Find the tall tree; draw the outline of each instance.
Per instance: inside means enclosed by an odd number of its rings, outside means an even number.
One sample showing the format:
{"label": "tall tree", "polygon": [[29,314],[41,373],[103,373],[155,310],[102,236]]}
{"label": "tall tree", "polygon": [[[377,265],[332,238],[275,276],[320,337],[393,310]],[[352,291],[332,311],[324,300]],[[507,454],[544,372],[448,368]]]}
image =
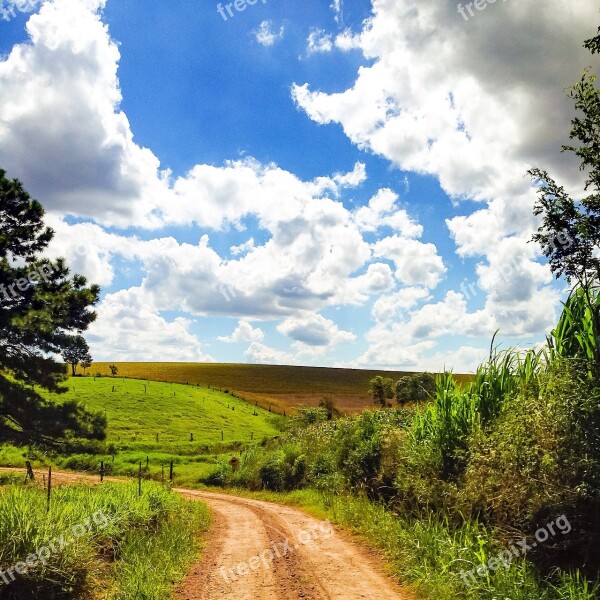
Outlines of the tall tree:
{"label": "tall tree", "polygon": [[[576,143],[563,146],[563,152],[573,152],[581,161],[580,168],[585,174],[585,198],[575,199],[544,170],[535,168],[528,172],[539,186],[538,197],[534,210],[535,214],[542,217],[542,224],[532,239],[540,244],[553,272],[557,278],[563,276],[573,285],[582,289],[592,318],[595,343],[595,364],[600,367],[600,306],[594,300],[600,287],[600,91],[596,86],[596,77],[587,69],[580,81],[570,89],[569,93],[579,114],[572,122],[570,137]],[[600,27],[597,36],[585,42],[584,46],[594,54],[600,53]]]}
{"label": "tall tree", "polygon": [[79,275],[71,276],[63,258],[53,261],[41,256],[55,233],[43,223],[44,211],[40,203],[30,197],[19,181],[6,179],[6,172],[0,169],[0,440],[24,443],[54,444],[62,440],[78,437],[101,439],[104,435],[105,417],[89,413],[75,402],[50,403],[34,390],[36,385],[46,390],[59,393],[66,391],[64,384],[66,375],[63,364],[52,357],[60,355],[68,346],[72,337],[86,329],[96,316],[91,308],[99,299],[99,286],[88,286],[85,278]]}
{"label": "tall tree", "polygon": [[80,334],[72,337],[68,340],[66,347],[62,352],[62,356],[66,363],[71,366],[73,376],[75,376],[77,367],[80,364],[90,366],[92,361],[89,347],[85,339]]}

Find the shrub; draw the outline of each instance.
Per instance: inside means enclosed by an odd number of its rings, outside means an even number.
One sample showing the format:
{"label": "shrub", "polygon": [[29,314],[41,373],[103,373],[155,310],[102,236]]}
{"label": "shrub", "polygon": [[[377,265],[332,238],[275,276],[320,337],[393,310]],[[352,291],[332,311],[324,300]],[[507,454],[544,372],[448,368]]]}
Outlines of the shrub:
{"label": "shrub", "polygon": [[[588,364],[565,360],[556,360],[541,379],[541,388],[524,386],[519,393],[507,401],[498,419],[487,432],[480,431],[472,439],[471,455],[460,494],[459,509],[497,525],[532,532],[560,512],[567,514],[576,532],[556,550],[557,555],[565,553],[573,558],[579,555],[578,563],[600,568],[600,560],[590,549],[596,547],[600,539],[600,389],[588,376]],[[544,551],[552,555],[549,545]]]}
{"label": "shrub", "polygon": [[399,405],[405,404],[411,402],[423,402],[433,400],[436,387],[436,381],[435,376],[429,373],[421,373],[410,376],[401,377],[397,382],[395,387],[396,399]]}
{"label": "shrub", "polygon": [[381,408],[389,406],[388,400],[394,398],[393,384],[394,386],[393,379],[377,376],[370,381],[370,386],[369,391],[375,403]]}
{"label": "shrub", "polygon": [[328,420],[328,413],[326,409],[322,407],[314,408],[307,407],[298,409],[298,416],[294,418],[294,423],[303,427]]}
{"label": "shrub", "polygon": [[268,457],[265,463],[260,467],[259,472],[260,480],[262,488],[272,491],[284,491],[285,487],[286,477],[284,458],[282,453],[277,453]]}
{"label": "shrub", "polygon": [[324,396],[319,403],[319,408],[324,409],[326,413],[327,420],[330,421],[341,416],[341,412],[337,408],[333,399],[331,396]]}

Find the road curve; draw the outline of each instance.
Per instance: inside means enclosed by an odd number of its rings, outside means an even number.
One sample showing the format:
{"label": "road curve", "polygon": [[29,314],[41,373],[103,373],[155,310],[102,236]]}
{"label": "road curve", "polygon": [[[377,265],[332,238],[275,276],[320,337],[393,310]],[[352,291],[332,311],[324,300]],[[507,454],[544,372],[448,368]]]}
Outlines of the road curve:
{"label": "road curve", "polygon": [[302,598],[309,600],[337,599],[342,600],[413,600],[414,596],[402,589],[386,574],[381,560],[372,552],[350,539],[348,535],[326,522],[321,521],[293,508],[272,503],[207,492],[177,489],[186,498],[201,500],[210,506],[213,516],[213,524],[201,559],[181,586],[176,596],[180,600],[287,600]]}
{"label": "road curve", "polygon": [[[206,502],[212,512],[213,520],[200,561],[192,569],[176,592],[176,600],[295,600],[299,598],[310,600],[416,600],[412,593],[400,587],[385,573],[384,564],[378,555],[353,539],[343,531],[293,508],[277,504],[210,492],[176,488],[177,492],[188,499]],[[57,472],[53,474],[54,484],[99,483],[99,477],[84,474]],[[23,473],[23,469],[0,468],[0,472]],[[105,481],[122,482],[123,478],[109,477]],[[37,478],[42,479],[42,470],[35,470]]]}

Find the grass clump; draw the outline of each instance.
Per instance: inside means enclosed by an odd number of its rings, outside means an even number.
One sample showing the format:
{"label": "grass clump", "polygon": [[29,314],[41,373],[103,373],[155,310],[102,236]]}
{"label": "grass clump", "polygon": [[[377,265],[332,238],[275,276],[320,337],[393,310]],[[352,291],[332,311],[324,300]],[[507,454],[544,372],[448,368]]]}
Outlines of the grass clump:
{"label": "grass clump", "polygon": [[0,598],[63,599],[94,598],[102,590],[108,599],[147,599],[158,600],[168,598],[174,581],[180,579],[197,552],[200,533],[208,527],[208,512],[204,505],[186,502],[168,490],[154,484],[145,484],[142,497],[138,496],[137,486],[130,484],[116,484],[99,487],[81,486],[57,488],[53,493],[50,511],[47,511],[45,490],[34,486],[12,485],[0,490],[0,570],[6,575],[0,586]]}

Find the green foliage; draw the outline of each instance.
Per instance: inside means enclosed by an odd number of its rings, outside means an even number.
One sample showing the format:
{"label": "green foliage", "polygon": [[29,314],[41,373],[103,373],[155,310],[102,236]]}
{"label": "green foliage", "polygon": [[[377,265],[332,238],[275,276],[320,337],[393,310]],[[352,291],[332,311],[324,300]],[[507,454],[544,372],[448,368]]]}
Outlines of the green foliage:
{"label": "green foliage", "polygon": [[[593,339],[597,341],[600,336],[600,306],[591,300],[600,283],[600,90],[596,88],[596,77],[586,70],[579,82],[569,90],[579,115],[572,120],[570,139],[575,141],[575,145],[563,146],[563,151],[573,152],[580,160],[580,170],[586,174],[585,189],[589,194],[583,198],[574,198],[545,171],[540,169],[533,169],[528,172],[539,186],[538,200],[535,206],[534,214],[542,216],[542,224],[533,239],[540,244],[553,272],[557,278],[563,276],[582,290],[582,298],[588,307]],[[598,37],[586,41],[585,46],[594,54],[600,52]],[[586,350],[593,350],[596,366],[600,368],[600,344],[595,343]]]}
{"label": "green foliage", "polygon": [[587,366],[570,361],[555,361],[541,377],[540,389],[524,387],[504,404],[501,414],[487,432],[480,432],[471,440],[470,457],[461,494],[462,508],[502,527],[516,527],[523,531],[531,531],[552,511],[562,510],[578,528],[577,536],[571,540],[571,553],[575,554],[589,539],[589,544],[597,543],[599,533],[596,511],[600,509],[600,390],[587,376]]}
{"label": "green foliage", "polygon": [[474,395],[461,390],[450,373],[445,373],[437,377],[435,398],[433,403],[427,407],[423,413],[418,413],[411,429],[412,446],[421,446],[423,453],[430,457],[431,464],[440,477],[444,479],[457,475],[462,468],[469,435],[478,424],[478,417]]}
{"label": "green foliage", "polygon": [[72,367],[72,375],[75,376],[77,367],[80,363],[87,365],[86,368],[90,366],[92,362],[92,358],[90,354],[90,349],[85,339],[81,335],[71,336],[65,343],[62,353],[64,361]]}
{"label": "green foliage", "polygon": [[396,399],[399,404],[405,404],[411,402],[423,402],[430,401],[434,396],[436,385],[436,381],[435,376],[429,373],[419,373],[414,375],[400,378],[396,383],[395,387]]}
{"label": "green foliage", "polygon": [[280,452],[269,456],[265,462],[260,467],[259,472],[261,488],[273,491],[283,491],[286,487],[286,476],[290,469],[290,465],[285,462],[285,456]]}
{"label": "green foliage", "polygon": [[53,494],[52,509],[47,513],[44,489],[34,487],[13,486],[0,490],[0,569],[5,571],[44,547],[54,549],[44,563],[40,561],[8,586],[0,585],[0,594],[12,594],[14,598],[49,599],[79,598],[108,591],[108,598],[115,600],[137,598],[161,600],[171,597],[172,583],[181,577],[196,554],[198,534],[208,527],[208,511],[204,505],[185,502],[178,496],[159,486],[145,483],[143,496],[139,497],[136,484],[124,484],[93,487],[82,486],[56,488]]}
{"label": "green foliage", "polygon": [[394,383],[392,379],[379,376],[377,376],[370,381],[369,392],[377,405],[381,407],[385,407],[389,405],[388,401],[394,397]]}
{"label": "green foliage", "polygon": [[292,429],[286,438],[274,440],[263,449],[256,448],[244,454],[240,468],[235,474],[223,464],[206,482],[246,486],[253,490],[266,489],[280,491],[295,489],[300,486],[314,485],[322,489],[351,490],[355,491],[364,490],[371,495],[377,495],[378,491],[390,482],[389,473],[382,474],[381,468],[385,460],[390,458],[389,444],[385,434],[409,422],[413,413],[400,410],[396,411],[380,411],[364,413],[351,419],[342,419],[332,422],[324,420],[311,426]]}
{"label": "green foliage", "polygon": [[[78,403],[64,403],[59,407],[53,406],[34,390],[35,385],[56,392],[61,392],[65,376],[63,365],[50,357],[61,353],[72,338],[72,333],[84,331],[97,315],[89,309],[99,300],[99,286],[87,287],[85,278],[78,275],[71,276],[63,259],[52,261],[39,257],[53,238],[53,231],[45,226],[43,221],[44,211],[40,204],[29,196],[19,181],[6,179],[4,170],[0,170],[0,340],[0,441],[31,442],[40,445],[52,445],[61,440],[90,432],[96,436],[103,423],[94,415],[87,414]],[[61,429],[60,422],[64,418],[65,428]]]}
{"label": "green foliage", "polygon": [[554,361],[559,358],[583,360],[590,362],[594,360],[597,345],[594,333],[593,316],[596,311],[600,310],[600,295],[588,298],[585,290],[578,286],[570,294],[565,304],[556,328],[552,331],[548,340],[550,360]]}
{"label": "green foliage", "polygon": [[419,446],[429,458],[429,464],[440,479],[447,480],[459,476],[464,470],[468,456],[470,437],[483,428],[487,427],[501,411],[503,404],[523,386],[536,386],[539,372],[543,364],[543,353],[534,351],[522,353],[512,349],[502,352],[493,352],[489,361],[478,367],[474,380],[465,387],[460,387],[450,372],[437,377],[434,401],[421,413],[417,414],[411,432],[413,445]]}
{"label": "green foliage", "polygon": [[329,420],[329,414],[326,408],[322,407],[314,408],[307,407],[298,409],[298,416],[294,418],[295,422],[302,426],[305,426]]}
{"label": "green foliage", "polygon": [[334,399],[330,396],[324,396],[319,403],[319,407],[326,411],[327,420],[331,421],[332,420],[341,416],[341,412],[336,407]]}

